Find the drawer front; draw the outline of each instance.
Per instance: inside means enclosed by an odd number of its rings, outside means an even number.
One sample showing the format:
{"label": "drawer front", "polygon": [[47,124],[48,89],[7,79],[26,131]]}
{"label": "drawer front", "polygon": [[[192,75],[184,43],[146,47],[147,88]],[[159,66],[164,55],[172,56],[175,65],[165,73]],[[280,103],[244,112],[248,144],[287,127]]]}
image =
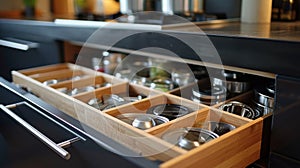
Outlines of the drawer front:
{"label": "drawer front", "polygon": [[59,45],[56,42],[52,41],[54,42],[35,42],[39,44],[38,45],[37,47],[26,50],[22,50],[8,47],[4,46],[0,46],[1,58],[0,64],[1,68],[1,76],[10,81],[12,80],[11,73],[12,70],[16,70],[25,69],[30,67],[41,66],[49,64],[53,64],[61,62],[59,49]]}
{"label": "drawer front", "polygon": [[[103,148],[93,140],[57,119],[49,115],[45,112],[42,114],[23,104],[19,104],[16,108],[10,109],[13,113],[29,124],[51,140],[56,143],[63,142],[79,135],[82,139],[73,143],[69,146],[63,148],[72,156],[67,160],[61,157],[35,136],[21,124],[19,123],[4,111],[5,110],[0,109],[0,146],[1,150],[0,157],[0,167],[45,167],[49,168],[54,167],[96,167],[100,165],[110,165],[110,167],[119,167],[120,163],[124,167],[138,167],[136,164]],[[1,95],[0,100],[0,104],[7,105],[15,103],[25,102],[26,100],[3,87],[2,83],[3,79],[0,79],[0,91]],[[44,105],[49,106],[49,105],[40,101],[38,105]],[[55,122],[51,121],[48,117],[51,117]],[[58,125],[56,122],[62,124]]]}

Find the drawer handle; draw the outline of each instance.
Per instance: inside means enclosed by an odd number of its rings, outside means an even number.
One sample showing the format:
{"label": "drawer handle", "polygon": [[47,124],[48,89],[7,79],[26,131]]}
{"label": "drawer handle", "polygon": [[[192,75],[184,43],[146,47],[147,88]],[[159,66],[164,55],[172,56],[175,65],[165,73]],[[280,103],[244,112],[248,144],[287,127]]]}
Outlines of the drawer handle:
{"label": "drawer handle", "polygon": [[0,109],[1,109],[16,121],[24,127],[45,144],[63,158],[67,160],[71,157],[70,153],[65,150],[59,145],[54,142],[50,139],[35,128],[28,123],[13,112],[8,108],[14,108],[18,105],[14,104],[6,106],[0,104]]}
{"label": "drawer handle", "polygon": [[38,48],[39,44],[39,43],[27,41],[13,38],[6,38],[4,39],[0,39],[0,46],[3,46],[12,48],[20,50],[26,51],[33,48]]}

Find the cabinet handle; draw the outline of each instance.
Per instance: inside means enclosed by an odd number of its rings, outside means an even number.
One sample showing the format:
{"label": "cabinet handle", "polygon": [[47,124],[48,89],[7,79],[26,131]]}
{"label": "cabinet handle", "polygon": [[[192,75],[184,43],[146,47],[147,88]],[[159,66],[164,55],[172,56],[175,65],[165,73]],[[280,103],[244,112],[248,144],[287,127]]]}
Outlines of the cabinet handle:
{"label": "cabinet handle", "polygon": [[50,139],[35,128],[28,123],[13,112],[8,108],[12,108],[16,107],[16,104],[5,106],[1,104],[0,105],[0,109],[1,109],[7,114],[24,127],[45,144],[63,158],[67,160],[71,157],[70,153],[65,150]]}
{"label": "cabinet handle", "polygon": [[4,39],[0,39],[0,46],[3,46],[12,48],[20,50],[26,51],[33,48],[37,48],[39,47],[39,43],[27,41],[26,40],[22,40],[13,38],[6,38]]}

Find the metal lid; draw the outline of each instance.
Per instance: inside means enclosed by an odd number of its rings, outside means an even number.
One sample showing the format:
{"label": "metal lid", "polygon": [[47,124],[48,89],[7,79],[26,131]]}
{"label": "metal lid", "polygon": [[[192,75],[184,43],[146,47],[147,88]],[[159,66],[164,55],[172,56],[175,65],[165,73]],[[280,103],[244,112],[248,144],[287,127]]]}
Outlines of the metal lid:
{"label": "metal lid", "polygon": [[231,80],[237,80],[241,81],[242,78],[244,78],[245,74],[243,73],[236,72],[225,70],[221,72],[223,73],[222,74],[226,79]]}
{"label": "metal lid", "polygon": [[240,73],[238,72],[226,71],[227,70],[223,71],[222,70],[221,75],[225,78],[221,79],[215,76],[213,79],[213,84],[215,85],[219,85],[226,86],[228,92],[233,93],[238,93],[236,94],[243,93],[251,88],[250,87],[250,83],[247,79],[246,74]]}
{"label": "metal lid", "polygon": [[258,117],[268,114],[273,112],[273,108],[268,107],[261,104],[257,102],[253,101],[253,108],[256,113],[258,113]]}
{"label": "metal lid", "polygon": [[185,127],[187,128],[181,128],[167,132],[162,135],[162,139],[168,142],[176,145],[180,147],[185,149],[190,150],[199,146],[214,139],[219,137],[218,135],[211,131],[199,128],[189,127]]}
{"label": "metal lid", "polygon": [[228,123],[212,121],[208,121],[206,122],[200,122],[195,124],[194,126],[197,127],[211,131],[219,135],[220,136],[235,129],[236,127],[233,125]]}
{"label": "metal lid", "polygon": [[206,99],[208,101],[224,99],[226,98],[226,88],[222,86],[218,85],[210,86],[203,87],[195,88],[192,89],[192,94],[193,92],[194,97],[201,99]]}
{"label": "metal lid", "polygon": [[122,114],[115,117],[127,123],[132,125],[134,127],[144,130],[148,129],[161,124],[165,123],[169,121],[167,118],[161,116],[157,116],[152,114],[130,113],[125,113],[127,114]]}
{"label": "metal lid", "polygon": [[274,100],[274,96],[275,88],[274,84],[270,84],[262,87],[257,87],[254,89],[254,93],[255,97],[254,96],[255,101],[267,107],[272,108],[273,108],[275,103]]}
{"label": "metal lid", "polygon": [[172,120],[187,114],[190,113],[190,110],[186,107],[182,105],[174,104],[161,104],[152,107],[147,110],[148,115],[149,114],[153,114],[166,117],[167,118],[170,120]]}
{"label": "metal lid", "polygon": [[244,117],[251,119],[254,119],[257,115],[257,113],[249,106],[243,103],[236,101],[231,101],[229,102],[224,104],[219,107],[220,110],[226,111]]}

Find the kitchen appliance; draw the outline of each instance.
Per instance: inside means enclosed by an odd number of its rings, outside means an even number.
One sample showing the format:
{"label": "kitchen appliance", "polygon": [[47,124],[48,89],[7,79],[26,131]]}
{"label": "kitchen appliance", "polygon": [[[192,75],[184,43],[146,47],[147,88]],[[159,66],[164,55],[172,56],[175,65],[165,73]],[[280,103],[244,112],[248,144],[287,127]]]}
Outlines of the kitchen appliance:
{"label": "kitchen appliance", "polygon": [[127,15],[131,15],[136,12],[147,11],[154,11],[155,9],[154,7],[155,1],[151,0],[120,0],[120,12],[123,14]]}
{"label": "kitchen appliance", "polygon": [[168,14],[183,14],[187,16],[197,13],[203,13],[204,11],[204,0],[185,0],[181,1],[171,0],[163,0],[162,3],[162,12]]}
{"label": "kitchen appliance", "polygon": [[[214,14],[209,14],[205,13],[205,1],[203,0],[185,0],[181,1],[171,0],[162,0],[161,3],[162,8],[162,12],[167,15],[173,15],[175,14],[185,18],[191,21],[201,21],[214,20],[218,19],[218,16]],[[223,20],[223,15],[222,18]]]}

